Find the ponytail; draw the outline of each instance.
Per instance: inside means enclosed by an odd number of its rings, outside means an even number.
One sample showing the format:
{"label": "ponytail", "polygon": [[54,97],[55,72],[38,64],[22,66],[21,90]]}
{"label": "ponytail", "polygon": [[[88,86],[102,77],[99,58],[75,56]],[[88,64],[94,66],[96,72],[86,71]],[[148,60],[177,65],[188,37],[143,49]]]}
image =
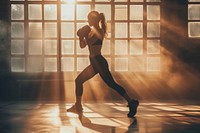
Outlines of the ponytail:
{"label": "ponytail", "polygon": [[108,35],[107,34],[107,26],[104,13],[99,13],[100,23],[101,21],[101,27],[104,33],[104,36]]}

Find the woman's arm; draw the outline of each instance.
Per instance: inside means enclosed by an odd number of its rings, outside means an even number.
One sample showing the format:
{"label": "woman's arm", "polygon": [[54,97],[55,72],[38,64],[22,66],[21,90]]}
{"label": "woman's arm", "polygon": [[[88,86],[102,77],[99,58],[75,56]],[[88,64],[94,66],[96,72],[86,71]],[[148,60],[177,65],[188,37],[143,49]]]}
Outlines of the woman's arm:
{"label": "woman's arm", "polygon": [[91,30],[91,28],[87,25],[85,25],[85,26],[81,28],[77,31],[77,35],[80,37],[87,37],[89,33]]}
{"label": "woman's arm", "polygon": [[79,36],[79,40],[80,46],[81,48],[85,48],[87,44],[86,39],[85,41],[85,36],[86,38],[91,30],[89,26],[87,25],[85,25],[85,26],[81,28],[77,31],[77,35]]}
{"label": "woman's arm", "polygon": [[87,42],[88,44],[92,44],[96,42],[98,39],[103,40],[104,39],[103,35],[103,31],[101,34],[101,31],[99,31],[94,28],[92,28],[92,30],[88,35]]}
{"label": "woman's arm", "polygon": [[83,37],[79,37],[79,41],[80,45],[81,48],[85,48],[87,44],[85,39]]}

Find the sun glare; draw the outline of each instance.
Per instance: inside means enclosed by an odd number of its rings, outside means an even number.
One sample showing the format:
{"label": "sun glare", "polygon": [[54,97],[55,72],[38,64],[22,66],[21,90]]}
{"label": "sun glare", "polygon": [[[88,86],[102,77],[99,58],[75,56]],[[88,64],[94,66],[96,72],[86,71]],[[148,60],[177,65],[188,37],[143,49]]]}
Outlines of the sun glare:
{"label": "sun glare", "polygon": [[63,2],[70,4],[74,4],[75,2],[75,0],[60,0]]}

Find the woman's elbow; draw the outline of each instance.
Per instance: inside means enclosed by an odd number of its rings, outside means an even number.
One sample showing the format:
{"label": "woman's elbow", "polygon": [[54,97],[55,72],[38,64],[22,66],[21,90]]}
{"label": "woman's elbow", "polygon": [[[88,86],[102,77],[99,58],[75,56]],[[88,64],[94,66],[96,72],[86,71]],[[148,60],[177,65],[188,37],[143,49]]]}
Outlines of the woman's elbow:
{"label": "woman's elbow", "polygon": [[80,28],[77,32],[77,36],[81,37],[81,33]]}

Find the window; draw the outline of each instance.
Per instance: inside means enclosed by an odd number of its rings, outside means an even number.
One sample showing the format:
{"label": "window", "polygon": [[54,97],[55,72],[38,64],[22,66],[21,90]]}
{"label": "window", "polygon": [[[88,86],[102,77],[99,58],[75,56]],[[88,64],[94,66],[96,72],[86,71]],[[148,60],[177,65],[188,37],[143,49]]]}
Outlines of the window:
{"label": "window", "polygon": [[199,38],[200,36],[200,0],[189,0],[188,3],[189,3],[188,6],[188,36],[191,38]]}
{"label": "window", "polygon": [[[111,71],[150,72],[160,72],[160,15],[160,0],[98,0],[75,0],[76,2],[72,0],[10,0],[11,14],[11,72],[29,72],[33,73],[42,72],[73,72],[82,71],[89,63],[88,57],[89,53],[87,49],[83,49],[79,48],[79,43],[76,31],[81,27],[87,24],[87,15],[89,11],[96,10],[105,14],[107,21],[108,35],[104,42],[102,52],[108,61]],[[200,25],[198,22],[193,22],[194,18],[200,20],[198,14],[189,17],[191,21],[189,24],[192,30],[192,27]],[[190,4],[189,7],[195,7],[191,12],[197,12],[199,9],[199,5],[195,4]],[[199,36],[199,33],[191,31],[190,36]]]}

